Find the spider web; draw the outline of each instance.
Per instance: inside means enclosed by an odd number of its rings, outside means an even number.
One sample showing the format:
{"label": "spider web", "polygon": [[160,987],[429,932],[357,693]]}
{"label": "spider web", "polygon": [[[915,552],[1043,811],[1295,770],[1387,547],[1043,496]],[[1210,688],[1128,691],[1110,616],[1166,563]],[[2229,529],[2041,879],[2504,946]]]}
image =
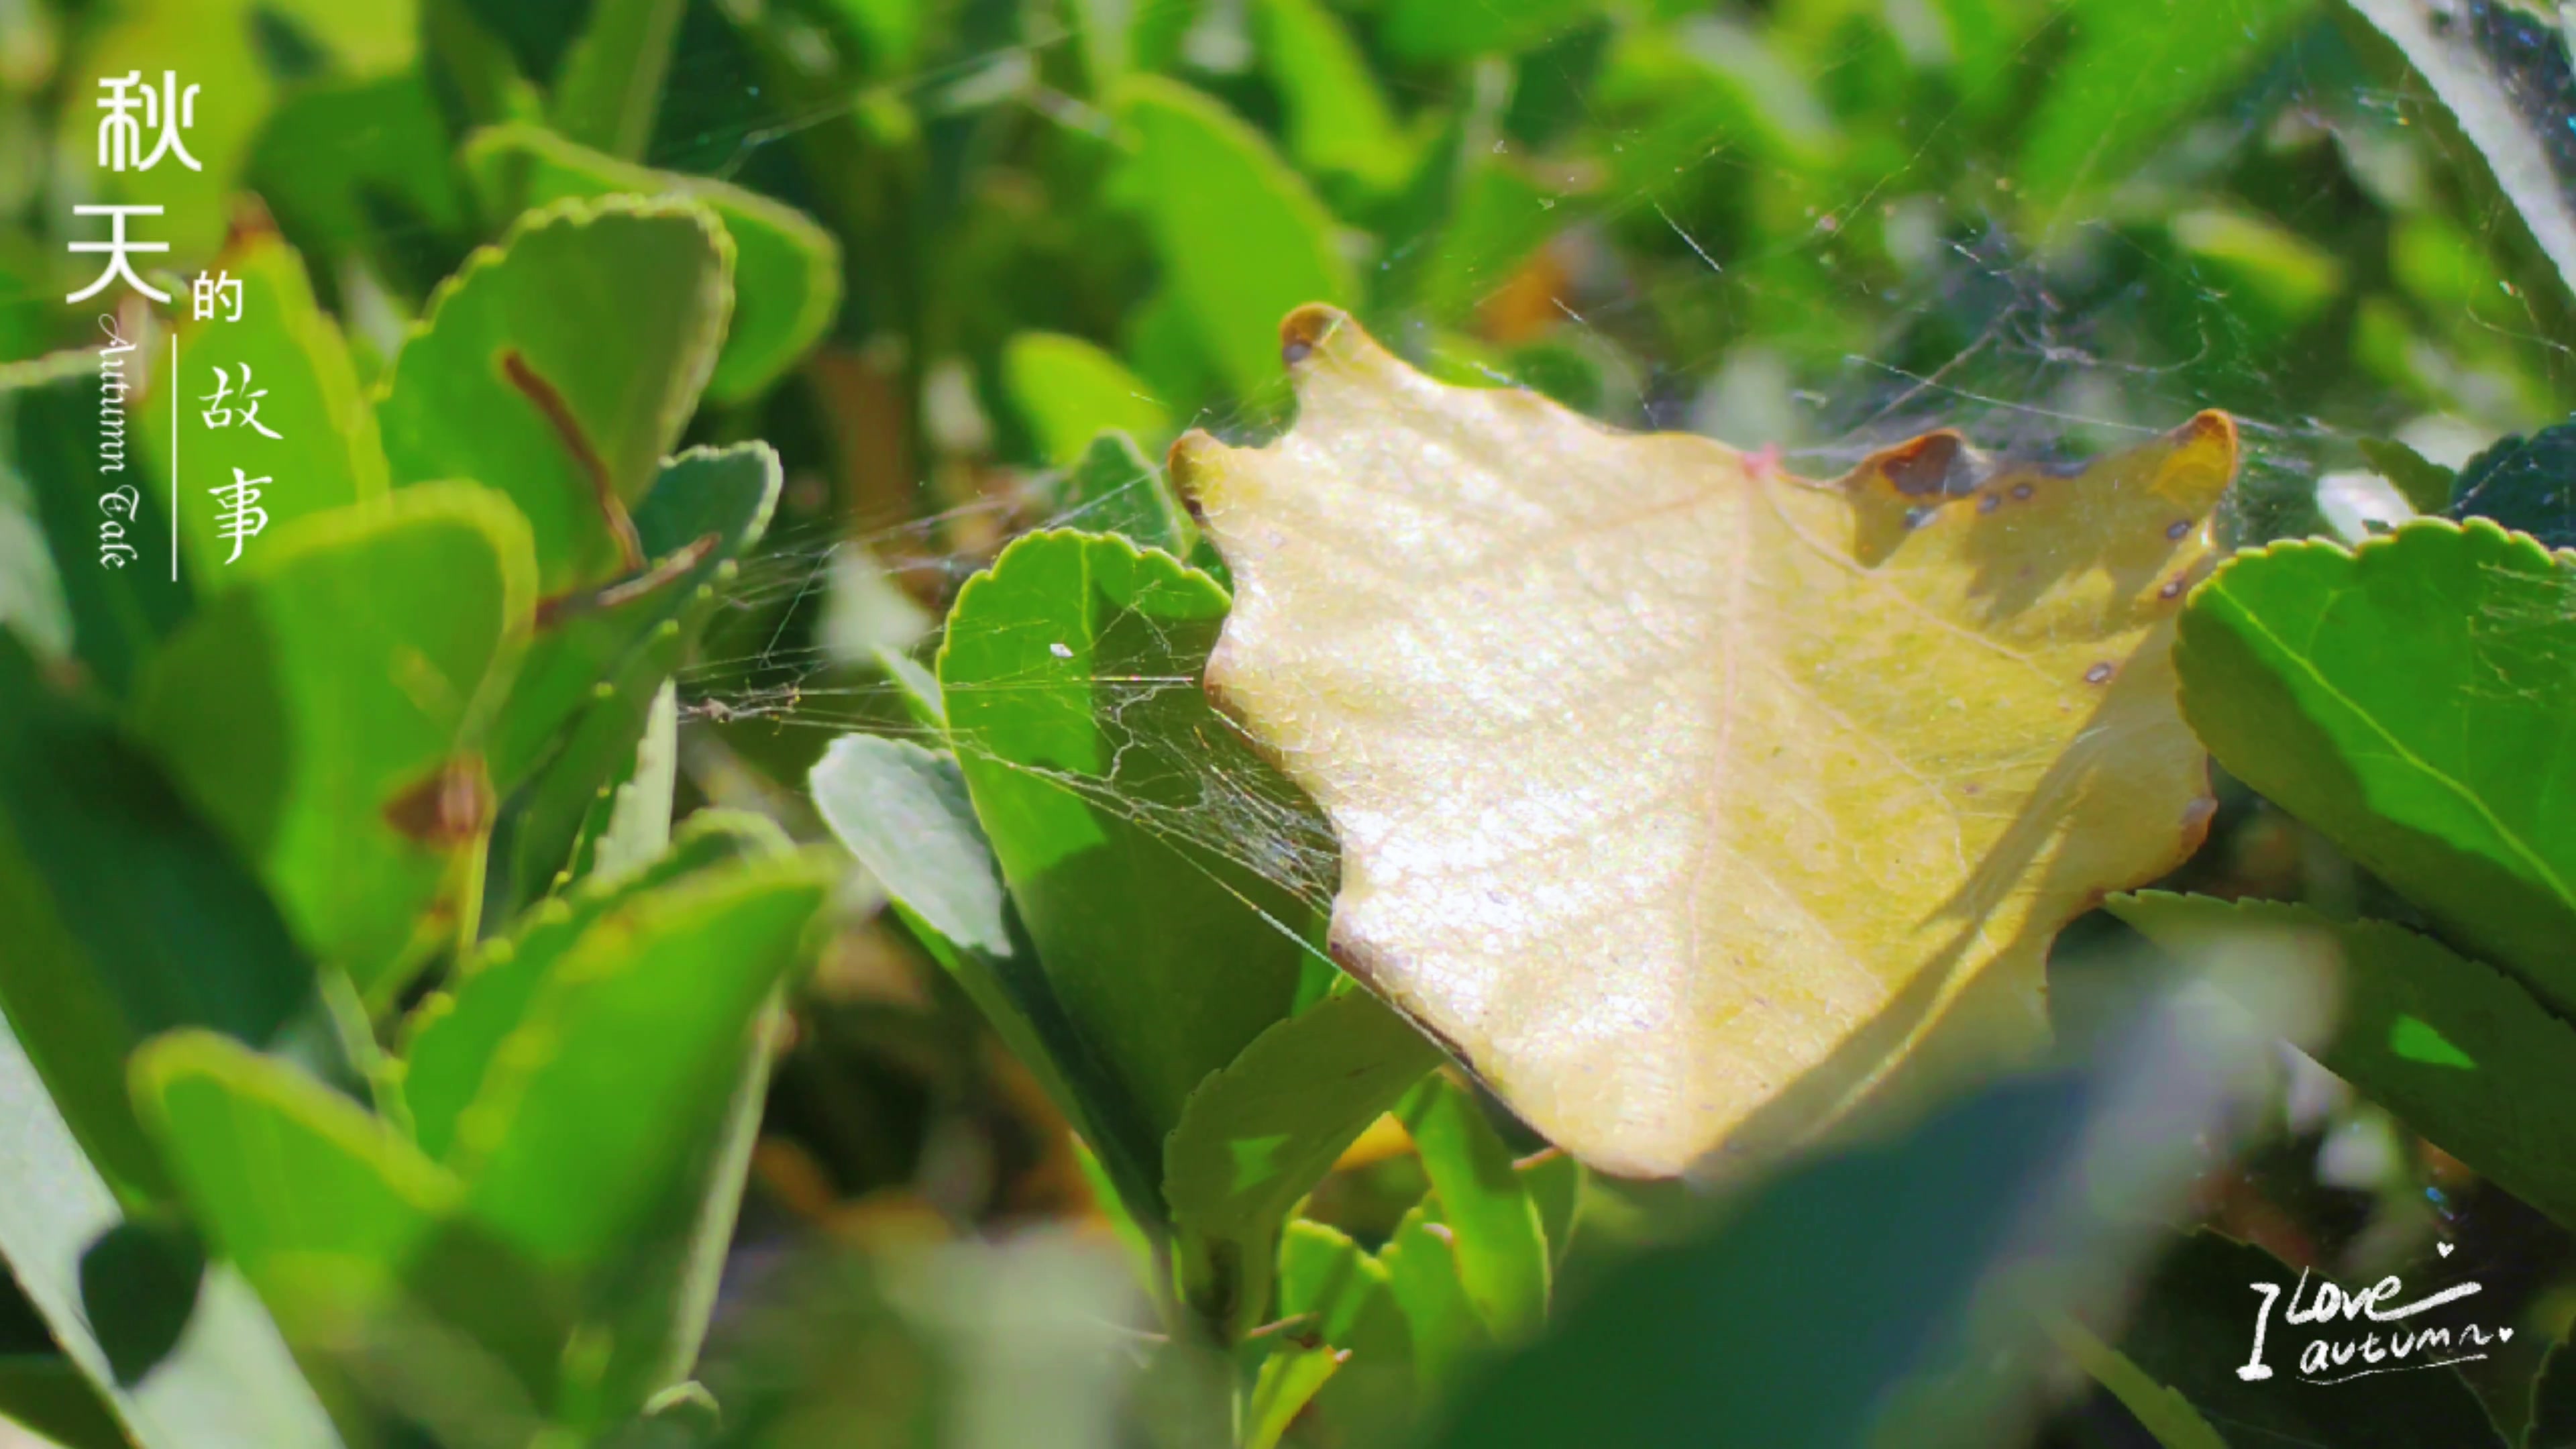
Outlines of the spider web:
{"label": "spider web", "polygon": [[[1371,266],[1455,265],[1473,284],[1464,314],[1358,309],[1373,332],[1432,371],[1555,392],[1615,426],[1700,431],[1748,452],[1774,447],[1795,473],[1832,478],[1874,450],[1939,426],[2004,455],[2061,462],[2132,443],[2210,407],[2236,416],[2246,455],[2224,526],[2239,542],[2363,525],[2331,502],[2356,496],[2381,518],[2400,507],[2359,456],[2361,439],[2395,436],[2449,466],[2492,437],[2563,417],[2572,377],[2567,296],[2431,88],[2341,4],[2164,0],[2168,17],[2246,55],[2182,113],[2165,116],[2157,72],[2139,66],[2098,107],[2102,137],[2041,200],[2029,197],[2017,155],[1973,143],[1977,89],[1917,110],[1885,164],[1846,168],[1823,189],[1735,128],[1713,128],[1666,174],[1602,185],[1596,173],[1651,141],[1599,87],[1596,31],[1569,25],[1519,62],[1490,142],[1499,164],[1538,182],[1546,236],[1489,264],[1440,234],[1380,244]],[[1003,539],[1026,526],[1086,527],[1107,505],[1055,506],[1057,474],[1013,463],[993,416],[1008,400],[953,378],[918,509],[785,522],[734,583],[730,623],[680,682],[684,710],[722,726],[727,744],[865,729],[970,752],[979,742],[915,724],[894,681],[866,658],[870,641],[929,654],[936,617]],[[1199,684],[1191,658],[1164,674],[1094,681],[1118,762],[1108,778],[1053,778],[1203,863],[1223,861],[1270,883],[1323,918],[1338,875],[1330,828],[1221,713],[1224,749],[1120,722]],[[1771,63],[1768,91],[1823,117],[1887,75],[1890,55],[1924,70],[1943,64],[1940,3],[1849,4],[1825,43],[1740,54],[1781,40],[1787,4],[1716,11],[1675,28],[1676,44],[1736,67]],[[1026,128],[1107,129],[1102,113],[1054,83],[1086,38],[1069,5],[1053,26],[909,81],[905,96],[933,111],[1001,107]],[[2576,97],[2556,19],[2506,5],[2422,0],[2438,28],[2471,37],[2563,178],[2576,172]],[[2106,7],[2092,0],[2029,4],[2003,86],[2039,86]],[[1182,51],[1230,95],[1263,91],[1243,5],[1207,5]],[[839,106],[696,136],[704,168],[739,176]],[[1272,399],[1181,419],[1239,442],[1276,428]],[[741,85],[720,61],[682,55],[672,87]],[[1516,126],[1520,96],[1556,92],[1568,122]],[[1802,225],[1746,225],[1747,207],[1795,207]]]}

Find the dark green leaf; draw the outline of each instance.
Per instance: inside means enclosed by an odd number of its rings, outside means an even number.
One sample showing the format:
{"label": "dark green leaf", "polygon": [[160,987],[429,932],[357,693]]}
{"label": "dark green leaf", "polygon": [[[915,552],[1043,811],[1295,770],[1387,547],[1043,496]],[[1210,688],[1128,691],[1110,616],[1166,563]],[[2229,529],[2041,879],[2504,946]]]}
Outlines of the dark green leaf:
{"label": "dark green leaf", "polygon": [[79,1268],[86,1250],[121,1221],[115,1198],[80,1149],[15,1040],[0,1023],[0,1160],[8,1164],[10,1191],[0,1194],[0,1253],[53,1340],[110,1403],[144,1449],[338,1449],[328,1422],[271,1323],[237,1276],[218,1268],[200,1284],[194,1331],[139,1394],[113,1388],[111,1364],[83,1309]]}
{"label": "dark green leaf", "polygon": [[817,812],[888,895],[907,924],[967,994],[1015,1057],[1031,1070],[1092,1151],[1129,1218],[1159,1238],[1168,1219],[1161,1189],[1162,1140],[1145,1122],[1123,1083],[1108,1071],[1066,1012],[1011,906],[993,851],[976,823],[963,776],[954,760],[908,743],[864,734],[836,739],[811,774]]}
{"label": "dark green leaf", "polygon": [[1484,54],[1507,54],[1535,47],[1600,10],[1600,0],[1484,0],[1480,3],[1460,4],[1445,0],[1390,0],[1380,21],[1380,36],[1391,53],[1410,61],[1453,61]]}
{"label": "dark green leaf", "polygon": [[2576,547],[2576,424],[2561,424],[2530,437],[2508,436],[2471,459],[2461,469],[2446,501],[2424,511],[2445,512],[2454,519],[2484,516],[2508,528],[2529,533],[2554,550]]}
{"label": "dark green leaf", "polygon": [[2530,1419],[2522,1449],[2576,1449],[2576,1353],[2563,1341],[2550,1351],[2532,1385]]}
{"label": "dark green leaf", "polygon": [[2172,134],[2175,124],[2258,67],[2287,33],[2316,9],[2316,0],[2164,0],[2078,0],[2069,16],[2073,34],[2067,53],[2049,69],[2044,97],[2024,129],[2013,185],[2043,226],[2055,220],[2055,210],[2080,191],[2107,189]]}
{"label": "dark green leaf", "polygon": [[[2317,1282],[2257,1248],[2202,1231],[2191,1235],[2165,1257],[2141,1288],[2119,1348],[2146,1376],[2175,1390],[2238,1445],[2328,1443],[2339,1449],[2395,1449],[2436,1444],[2464,1449],[2503,1449],[2504,1440],[2456,1368],[2422,1366],[2454,1355],[2418,1351],[2407,1371],[2382,1373],[2329,1384],[2306,1382],[2297,1364],[2309,1342],[2357,1343],[2369,1326],[2337,1317],[2325,1324],[2291,1325],[2285,1321],[2292,1293],[2307,1279],[2307,1307]],[[2477,1321],[2497,1326],[2473,1296],[2458,1306],[2385,1327],[2380,1341],[2385,1354],[2391,1330],[2416,1331]],[[2409,1286],[2394,1302],[2412,1303],[2464,1273],[2436,1259],[2401,1279]],[[2255,1322],[2263,1304],[2258,1284],[2277,1286],[2278,1302],[2269,1315],[2262,1355],[2270,1376],[2248,1381],[2237,1372],[2252,1361]],[[2356,1365],[2349,1363],[2323,1376],[2340,1377]]]}
{"label": "dark green leaf", "polygon": [[10,947],[0,953],[0,1004],[92,1161],[130,1205],[166,1193],[166,1176],[133,1115],[123,1073],[131,1051],[153,1035],[183,1026],[205,1026],[264,1049],[303,1054],[326,1070],[337,1058],[312,961],[295,942],[271,901],[228,844],[186,807],[156,765],[127,742],[111,721],[49,685],[14,636],[0,637],[0,764],[0,916],[9,922]]}
{"label": "dark green leaf", "polygon": [[1208,1077],[1192,1094],[1164,1149],[1163,1191],[1180,1236],[1175,1267],[1181,1292],[1206,1320],[1237,1336],[1257,1325],[1268,1309],[1279,1232],[1291,1211],[1359,1135],[1440,1059],[1438,1052],[1418,1031],[1364,990],[1336,994],[1262,1032],[1235,1061]]}
{"label": "dark green leaf", "polygon": [[75,655],[108,694],[122,699],[147,658],[190,612],[190,593],[175,567],[168,481],[150,477],[142,444],[145,420],[133,410],[152,366],[134,342],[112,334],[92,353],[67,354],[80,370],[46,367],[21,370],[1,398],[10,405],[11,462],[33,491],[34,516],[47,540],[69,613]]}
{"label": "dark green leaf", "polygon": [[1164,471],[1149,461],[1126,434],[1113,431],[1099,434],[1067,475],[1055,501],[1057,523],[1087,531],[1118,533],[1144,548],[1158,548],[1187,562],[1201,537],[1172,489]]}
{"label": "dark green leaf", "polygon": [[129,1449],[130,1443],[112,1411],[69,1359],[58,1355],[0,1355],[0,1419],[33,1431],[63,1449]]}
{"label": "dark green leaf", "polygon": [[2111,898],[2107,908],[2169,951],[2190,956],[2241,947],[2323,956],[2339,965],[2343,994],[2336,1033],[2316,1054],[2318,1060],[2429,1139],[2561,1222],[2576,1223],[2576,1163],[2569,1160],[2565,1144],[2576,1139],[2576,1031],[2541,1005],[2522,986],[2494,968],[2460,956],[2428,938],[2385,922],[2338,922],[2298,905],[2148,893]]}
{"label": "dark green leaf", "polygon": [[2096,1382],[2113,1395],[2163,1449],[2228,1449],[2227,1443],[2182,1394],[2156,1381],[2125,1356],[2070,1319],[2052,1326],[2052,1337]]}
{"label": "dark green leaf", "polygon": [[2454,484],[2454,472],[2423,457],[2408,445],[2395,439],[2365,438],[2358,441],[2358,446],[2368,464],[2389,481],[2417,513],[2442,514],[2450,508]]}

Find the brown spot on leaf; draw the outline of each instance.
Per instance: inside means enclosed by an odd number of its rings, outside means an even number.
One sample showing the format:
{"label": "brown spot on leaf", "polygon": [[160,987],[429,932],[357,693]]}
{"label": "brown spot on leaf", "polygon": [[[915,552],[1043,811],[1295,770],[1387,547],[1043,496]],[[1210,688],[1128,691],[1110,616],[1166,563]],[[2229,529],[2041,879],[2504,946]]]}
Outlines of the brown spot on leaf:
{"label": "brown spot on leaf", "polygon": [[1924,435],[1881,454],[1872,462],[1897,492],[1910,498],[1946,492],[1950,481],[1965,452],[1964,442],[1956,432],[1940,431]]}
{"label": "brown spot on leaf", "polygon": [[553,429],[590,486],[596,504],[619,551],[623,569],[630,572],[643,568],[645,561],[639,537],[621,499],[617,497],[609,470],[559,392],[529,364],[521,351],[508,347],[500,355],[502,371],[513,387],[526,396]]}
{"label": "brown spot on leaf", "polygon": [[1293,367],[1307,360],[1346,319],[1345,314],[1325,304],[1311,303],[1295,309],[1284,319],[1281,329],[1281,354],[1284,364]]}
{"label": "brown spot on leaf", "polygon": [[477,841],[494,813],[495,799],[486,764],[480,756],[462,756],[447,761],[419,783],[399,794],[384,807],[383,816],[395,830],[425,847],[444,853]]}

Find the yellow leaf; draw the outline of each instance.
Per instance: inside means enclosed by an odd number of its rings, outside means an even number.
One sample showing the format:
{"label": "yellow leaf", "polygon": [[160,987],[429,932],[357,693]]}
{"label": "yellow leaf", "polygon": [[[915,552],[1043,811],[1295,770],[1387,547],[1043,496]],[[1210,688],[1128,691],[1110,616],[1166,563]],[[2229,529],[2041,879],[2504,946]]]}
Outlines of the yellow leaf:
{"label": "yellow leaf", "polygon": [[1639,1176],[1683,1173],[1715,1149],[1750,1150],[1804,1138],[1860,1102],[2028,1053],[2044,1043],[2043,961],[2055,930],[2104,894],[2158,877],[2196,846],[2211,810],[2205,756],[2178,715],[2168,650],[2175,613],[2214,552],[2208,516],[2235,471],[2235,426],[2219,412],[2079,471],[1989,459],[1944,430],[1873,456],[1840,482],[1812,482],[1698,436],[1617,434],[1526,392],[1445,387],[1408,368],[1336,311],[1310,306],[1287,319],[1283,346],[1300,390],[1295,430],[1257,451],[1186,436],[1172,457],[1238,587],[1207,681],[1330,815],[1345,853],[1331,941],[1347,967],[1451,1048],[1532,1125],[1595,1167]]}

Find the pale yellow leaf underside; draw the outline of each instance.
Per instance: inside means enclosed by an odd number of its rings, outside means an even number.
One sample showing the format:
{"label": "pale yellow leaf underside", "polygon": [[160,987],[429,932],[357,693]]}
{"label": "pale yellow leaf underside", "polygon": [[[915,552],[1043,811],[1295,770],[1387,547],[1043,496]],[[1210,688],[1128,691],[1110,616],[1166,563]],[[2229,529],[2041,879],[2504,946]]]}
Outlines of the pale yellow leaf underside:
{"label": "pale yellow leaf underside", "polygon": [[1208,671],[1208,683],[1330,815],[1344,852],[1331,941],[1344,964],[1448,1045],[1536,1128],[1598,1168],[1641,1176],[1682,1173],[1712,1153],[1804,1137],[1910,1065],[2009,1059],[2044,1042],[2043,959],[2052,934],[2103,893],[2154,879],[2197,843],[2210,809],[2205,757],[2177,713],[2168,651],[2173,616],[2213,552],[2207,518],[2235,469],[2235,428],[2216,412],[2079,473],[1992,462],[1942,432],[1875,456],[1840,482],[1812,483],[1698,436],[1617,434],[1526,392],[1446,387],[1412,371],[1336,312],[1306,308],[1284,333],[1301,400],[1296,428],[1269,448],[1237,450],[1196,434],[1175,445],[1173,466],[1233,573],[1237,599]]}

